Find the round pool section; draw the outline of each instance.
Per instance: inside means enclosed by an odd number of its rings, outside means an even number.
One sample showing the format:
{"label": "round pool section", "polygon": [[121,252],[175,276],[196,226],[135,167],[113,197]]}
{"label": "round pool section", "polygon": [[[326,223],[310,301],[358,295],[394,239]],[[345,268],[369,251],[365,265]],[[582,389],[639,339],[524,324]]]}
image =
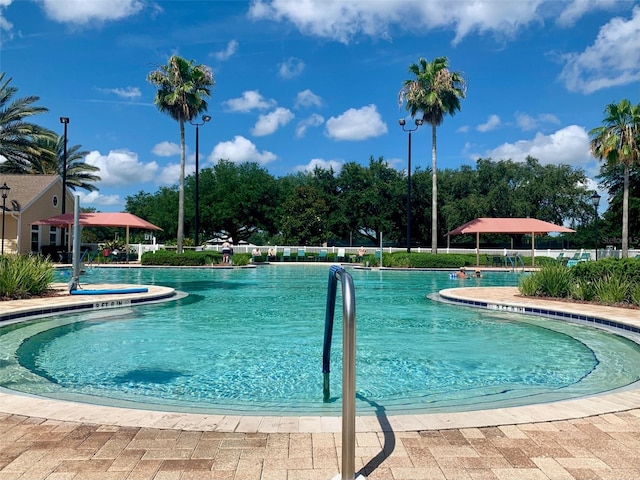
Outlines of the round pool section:
{"label": "round pool section", "polygon": [[[6,326],[0,330],[0,385],[15,391],[87,403],[187,412],[256,415],[341,415],[341,315],[336,315],[331,370],[331,402],[323,403],[321,365],[328,268],[275,266],[263,268],[235,270],[196,270],[96,269],[89,272],[91,283],[131,283],[168,285],[190,294],[185,299],[161,304],[63,315]],[[373,414],[382,407],[387,414],[446,412],[504,407],[582,397],[631,384],[640,378],[640,347],[628,339],[591,328],[534,317],[477,310],[434,302],[425,295],[459,284],[445,272],[414,272],[351,270],[356,292],[357,346],[357,414]],[[463,285],[516,285],[518,278],[514,273],[488,273],[483,279],[467,279]]]}

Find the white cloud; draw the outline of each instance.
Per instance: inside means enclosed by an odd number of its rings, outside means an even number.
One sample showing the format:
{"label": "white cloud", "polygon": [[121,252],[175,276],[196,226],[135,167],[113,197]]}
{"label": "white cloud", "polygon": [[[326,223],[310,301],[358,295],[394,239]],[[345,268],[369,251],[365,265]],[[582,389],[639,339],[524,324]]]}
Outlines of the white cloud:
{"label": "white cloud", "polygon": [[495,1],[468,0],[390,1],[353,0],[253,0],[248,13],[250,19],[259,20],[288,21],[305,34],[347,43],[357,36],[362,35],[378,38],[389,38],[391,29],[419,31],[450,29],[455,31],[454,45],[473,33],[491,33],[499,37],[512,37],[531,24],[543,24],[545,19],[557,20],[561,26],[570,26],[579,18],[589,12],[614,6],[620,0],[576,0],[560,2],[556,0],[517,0]]}
{"label": "white cloud", "polygon": [[525,131],[533,130],[537,128],[542,124],[550,123],[552,124],[559,125],[560,123],[559,119],[555,115],[551,114],[540,114],[534,117],[525,113],[517,112],[515,113],[516,121],[518,127]]}
{"label": "white cloud", "polygon": [[460,127],[459,127],[456,131],[460,133],[467,133],[469,131],[469,127],[468,125],[464,125]]}
{"label": "white cloud", "polygon": [[582,126],[572,125],[561,129],[550,135],[538,133],[531,140],[521,140],[514,143],[506,143],[481,155],[474,154],[471,158],[475,159],[479,157],[490,158],[494,160],[509,159],[516,161],[524,161],[528,155],[537,158],[543,164],[567,164],[577,167],[583,168],[594,161],[590,154],[588,133]]}
{"label": "white cloud", "polygon": [[389,37],[390,26],[417,30],[451,28],[457,32],[453,43],[457,43],[473,31],[498,33],[502,35],[511,35],[528,24],[540,20],[540,7],[544,0],[531,0],[482,2],[474,0],[460,0],[453,2],[446,0],[431,0],[427,2],[402,2],[359,0],[307,0],[302,3],[298,0],[254,0],[249,11],[249,17],[255,20],[266,19],[277,21],[289,21],[305,34],[331,39],[346,43],[359,34],[384,38]]}
{"label": "white cloud", "polygon": [[165,157],[173,156],[181,154],[181,150],[180,145],[172,142],[164,141],[155,145],[152,150],[152,153],[158,156]]}
{"label": "white cloud", "polygon": [[495,129],[501,125],[501,121],[498,115],[492,114],[485,123],[478,125],[475,129],[481,132],[487,132]]}
{"label": "white cloud", "polygon": [[318,114],[312,114],[312,115],[301,121],[297,124],[296,129],[296,137],[301,138],[305,135],[308,128],[311,127],[316,127],[322,125],[324,122],[324,117]]}
{"label": "white cloud", "polygon": [[[3,14],[2,9],[8,7],[12,2],[12,0],[0,0],[0,33],[4,31],[9,32],[13,29],[13,24],[4,18]],[[11,34],[8,33],[4,36],[8,35],[11,39]]]}
{"label": "white cloud", "polygon": [[595,10],[600,8],[605,9],[610,8],[619,3],[619,0],[573,0],[566,3],[566,7],[558,17],[557,22],[559,25],[568,27],[573,25],[577,20],[590,11]]}
{"label": "white cloud", "polygon": [[109,206],[122,205],[123,201],[119,195],[102,195],[99,191],[89,192],[78,190],[74,194],[80,196],[80,205],[85,206],[90,204],[93,205]]}
{"label": "white cloud", "polygon": [[130,99],[137,98],[141,96],[141,90],[137,87],[132,87],[131,86],[124,88],[97,88],[100,92],[108,94],[114,94],[121,98]]}
{"label": "white cloud", "polygon": [[632,12],[632,18],[628,20],[618,17],[611,20],[602,27],[594,43],[581,53],[573,53],[565,55],[564,59],[566,63],[559,77],[564,83],[568,90],[589,94],[601,89],[637,82],[640,78],[640,59],[638,47],[640,43],[640,6],[636,6]]}
{"label": "white cloud", "polygon": [[287,124],[294,118],[294,114],[288,109],[280,107],[272,112],[259,116],[259,118],[251,132],[254,136],[262,136],[269,135],[275,132],[279,127]]}
{"label": "white cloud", "polygon": [[306,90],[299,92],[296,97],[294,104],[294,108],[313,107],[322,107],[322,99],[317,95],[313,93],[310,89],[306,89]]}
{"label": "white cloud", "polygon": [[229,41],[225,50],[219,51],[214,53],[213,55],[217,60],[222,61],[226,61],[237,52],[239,44],[236,40]]}
{"label": "white cloud", "polygon": [[118,20],[135,14],[142,10],[144,6],[144,2],[140,0],[120,0],[98,1],[76,0],[39,0],[43,7],[48,17],[56,21],[66,23],[85,24],[96,21],[98,22]]}
{"label": "white cloud", "polygon": [[304,69],[305,65],[303,61],[295,57],[291,57],[279,65],[279,76],[285,79],[289,79],[294,78],[300,75]]}
{"label": "white cloud", "polygon": [[209,156],[209,161],[215,163],[222,159],[236,163],[251,162],[256,162],[261,164],[265,164],[276,159],[276,155],[268,151],[259,152],[256,147],[251,141],[240,135],[236,135],[231,141],[221,142],[216,145]]}
{"label": "white cloud", "polygon": [[313,172],[316,167],[326,170],[333,168],[335,173],[339,173],[344,163],[334,160],[325,160],[317,158],[310,160],[309,164],[303,165],[299,165],[293,168],[295,172]]}
{"label": "white cloud", "polygon": [[383,121],[375,105],[372,104],[358,109],[351,108],[338,117],[332,117],[328,119],[326,123],[325,134],[329,137],[335,140],[362,140],[373,137],[377,137],[387,133],[388,130],[386,125]]}
{"label": "white cloud", "polygon": [[108,154],[104,155],[97,151],[91,151],[85,158],[86,163],[100,168],[99,175],[101,179],[97,186],[102,186],[115,187],[127,185],[133,185],[153,181],[158,169],[158,164],[155,162],[142,163],[139,159],[136,153],[126,150],[112,150]]}
{"label": "white cloud", "polygon": [[222,103],[223,105],[227,107],[229,111],[236,112],[249,112],[256,109],[262,110],[273,107],[276,103],[274,100],[267,100],[260,94],[258,90],[244,91],[241,97],[228,100]]}

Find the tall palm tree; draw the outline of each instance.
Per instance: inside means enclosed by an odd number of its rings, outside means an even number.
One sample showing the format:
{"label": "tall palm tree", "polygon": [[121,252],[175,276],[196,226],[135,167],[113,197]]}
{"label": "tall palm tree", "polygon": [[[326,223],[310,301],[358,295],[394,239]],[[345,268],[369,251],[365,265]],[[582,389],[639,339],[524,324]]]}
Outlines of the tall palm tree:
{"label": "tall palm tree", "polygon": [[184,191],[185,169],[185,139],[184,126],[185,122],[194,120],[198,114],[207,110],[208,106],[204,97],[210,97],[210,87],[214,85],[214,79],[212,71],[207,65],[194,65],[194,60],[188,61],[178,56],[174,55],[169,58],[167,65],[162,65],[148,74],[147,80],[158,88],[154,101],[159,110],[179,122],[181,151],[177,238],[177,252],[181,254],[183,250],[184,228]]}
{"label": "tall palm tree", "polygon": [[629,224],[629,187],[630,169],[632,165],[640,163],[640,104],[634,106],[627,99],[623,99],[617,104],[613,103],[606,106],[604,111],[605,115],[602,126],[592,129],[589,133],[591,137],[590,146],[592,154],[599,159],[604,159],[609,166],[621,165],[623,169],[623,199],[621,253],[623,258],[628,257]]}
{"label": "tall palm tree", "polygon": [[40,98],[36,96],[29,96],[11,100],[19,89],[10,85],[12,78],[5,78],[5,73],[0,73],[0,157],[4,157],[5,162],[0,165],[0,171],[8,173],[18,173],[29,166],[31,160],[40,153],[34,142],[40,138],[46,138],[51,135],[51,131],[25,120],[35,115],[47,112],[47,108],[34,105]]}
{"label": "tall palm tree", "polygon": [[450,71],[447,57],[436,57],[432,63],[423,58],[419,59],[418,63],[410,64],[409,71],[416,77],[406,80],[399,94],[399,104],[406,103],[406,108],[414,118],[421,111],[423,121],[432,126],[432,237],[431,253],[437,253],[437,241],[438,237],[437,220],[437,163],[436,128],[443,123],[445,115],[454,115],[456,111],[460,110],[460,100],[466,96],[466,82],[461,73]]}

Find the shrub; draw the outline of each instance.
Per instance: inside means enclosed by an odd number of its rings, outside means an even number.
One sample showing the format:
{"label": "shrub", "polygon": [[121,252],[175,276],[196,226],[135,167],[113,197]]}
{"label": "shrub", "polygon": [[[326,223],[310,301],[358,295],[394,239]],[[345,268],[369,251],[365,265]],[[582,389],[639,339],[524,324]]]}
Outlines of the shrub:
{"label": "shrub", "polygon": [[40,295],[48,290],[53,280],[54,272],[53,266],[49,259],[36,256],[27,256],[13,255],[0,257],[0,298],[11,299],[27,298],[34,295]]}
{"label": "shrub", "polygon": [[528,278],[531,280],[523,280],[519,287],[522,294],[527,295],[522,289],[537,292],[533,295],[540,296],[546,296],[560,298],[568,297],[571,291],[573,283],[573,275],[571,269],[555,264],[549,264],[534,272]]}
{"label": "shrub", "polygon": [[535,274],[531,274],[533,275],[524,276],[520,281],[518,286],[520,293],[526,296],[541,296],[541,290],[540,285],[538,279]]}
{"label": "shrub", "polygon": [[578,278],[574,284],[570,294],[571,298],[576,300],[587,301],[593,301],[596,295],[595,286],[594,282],[591,282],[581,278]]}
{"label": "shrub", "polygon": [[614,305],[626,302],[628,298],[631,287],[630,283],[616,275],[609,275],[595,281],[595,297],[597,302],[607,305]]}

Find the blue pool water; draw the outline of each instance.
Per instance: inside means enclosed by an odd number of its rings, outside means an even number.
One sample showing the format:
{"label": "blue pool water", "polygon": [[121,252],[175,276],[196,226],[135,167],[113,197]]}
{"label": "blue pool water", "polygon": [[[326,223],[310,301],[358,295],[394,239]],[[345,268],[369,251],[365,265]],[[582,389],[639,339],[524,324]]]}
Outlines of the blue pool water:
{"label": "blue pool water", "polygon": [[[281,265],[251,269],[174,269],[102,268],[88,269],[81,279],[82,284],[121,283],[169,286],[189,294],[186,298],[159,304],[63,315],[10,325],[0,329],[0,385],[13,390],[81,402],[189,412],[296,415],[339,415],[341,386],[341,300],[338,296],[332,355],[332,403],[322,402],[322,347],[329,267]],[[447,272],[351,270],[356,293],[358,414],[373,414],[375,404],[392,413],[459,411],[535,403],[579,397],[627,385],[640,379],[640,348],[627,339],[590,328],[534,317],[477,310],[432,301],[425,296],[451,286],[517,285],[517,273],[487,273],[483,279],[451,280]]]}

